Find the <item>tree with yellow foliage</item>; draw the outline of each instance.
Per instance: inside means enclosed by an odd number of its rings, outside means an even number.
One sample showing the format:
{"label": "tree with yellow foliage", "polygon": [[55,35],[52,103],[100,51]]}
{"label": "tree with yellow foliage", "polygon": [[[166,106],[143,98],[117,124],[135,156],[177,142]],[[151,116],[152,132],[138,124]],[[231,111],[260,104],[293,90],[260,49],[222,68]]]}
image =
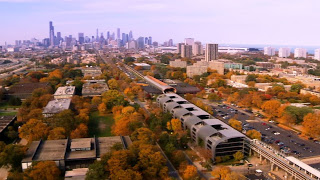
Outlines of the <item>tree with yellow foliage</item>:
{"label": "tree with yellow foliage", "polygon": [[167,129],[170,131],[172,131],[179,134],[183,132],[183,131],[180,120],[178,119],[171,119],[171,121],[167,122]]}
{"label": "tree with yellow foliage", "polygon": [[235,172],[232,172],[228,174],[227,175],[225,178],[225,180],[246,180],[247,178],[243,175],[239,173]]}
{"label": "tree with yellow foliage", "polygon": [[231,171],[229,167],[223,166],[216,166],[211,173],[212,176],[220,180],[225,180],[228,174],[232,172]]}
{"label": "tree with yellow foliage", "polygon": [[247,136],[252,139],[256,139],[261,140],[261,133],[256,130],[252,129],[253,130],[248,130],[246,133]]}
{"label": "tree with yellow foliage", "polygon": [[232,118],[232,120],[231,118],[228,122],[230,126],[239,131],[242,131],[242,122]]}

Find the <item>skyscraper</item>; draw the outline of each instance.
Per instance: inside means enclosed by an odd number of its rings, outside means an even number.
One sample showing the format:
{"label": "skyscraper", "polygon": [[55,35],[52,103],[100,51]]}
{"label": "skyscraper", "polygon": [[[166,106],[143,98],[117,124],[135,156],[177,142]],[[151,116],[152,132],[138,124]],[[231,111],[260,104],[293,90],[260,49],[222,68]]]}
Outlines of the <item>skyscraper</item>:
{"label": "skyscraper", "polygon": [[96,42],[100,41],[99,40],[98,28],[97,30],[96,28]]}
{"label": "skyscraper", "polygon": [[83,44],[84,42],[84,33],[78,33],[78,38],[79,44]]}
{"label": "skyscraper", "polygon": [[61,41],[63,40],[61,34],[61,32],[57,32],[56,45],[60,45]]}
{"label": "skyscraper", "polygon": [[169,47],[172,47],[173,45],[173,40],[171,39],[169,39],[168,44]]}
{"label": "skyscraper", "polygon": [[110,40],[110,32],[108,30],[107,35],[107,40]]}
{"label": "skyscraper", "polygon": [[208,62],[213,60],[217,60],[218,58],[218,44],[206,44],[205,60],[206,61]]}
{"label": "skyscraper", "polygon": [[144,45],[145,39],[143,37],[139,37],[137,41],[138,47],[138,49],[144,49],[145,46]]}
{"label": "skyscraper", "polygon": [[145,44],[148,44],[148,37],[145,37]]}
{"label": "skyscraper", "polygon": [[191,47],[194,43],[194,38],[185,38],[185,44],[187,45],[191,45]]}
{"label": "skyscraper", "polygon": [[152,38],[153,37],[149,36],[148,41],[148,45],[152,45]]}
{"label": "skyscraper", "polygon": [[120,28],[117,28],[117,39],[120,39]]}
{"label": "skyscraper", "polygon": [[133,34],[131,30],[129,33],[129,41],[133,40]]}
{"label": "skyscraper", "polygon": [[122,45],[125,45],[128,41],[127,36],[128,38],[127,34],[123,33],[122,34]]}
{"label": "skyscraper", "polygon": [[185,44],[181,45],[181,56],[182,58],[186,57],[187,58],[191,58],[192,56],[192,45],[183,45]]}
{"label": "skyscraper", "polygon": [[49,37],[50,45],[53,46],[54,46],[55,39],[54,36],[55,38],[54,33],[54,27],[52,21],[50,21],[49,24]]}

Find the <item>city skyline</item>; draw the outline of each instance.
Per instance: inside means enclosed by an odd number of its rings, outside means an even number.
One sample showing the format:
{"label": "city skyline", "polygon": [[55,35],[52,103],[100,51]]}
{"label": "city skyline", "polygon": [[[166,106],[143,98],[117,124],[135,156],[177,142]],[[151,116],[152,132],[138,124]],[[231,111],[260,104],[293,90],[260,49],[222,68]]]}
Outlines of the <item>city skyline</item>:
{"label": "city skyline", "polygon": [[[116,32],[116,28],[120,27],[121,31],[128,32],[131,30],[138,36],[152,36],[154,41],[162,42],[174,37],[174,43],[181,42],[187,37],[191,37],[204,43],[235,44],[295,45],[308,46],[315,46],[319,45],[320,38],[316,37],[317,30],[320,26],[316,22],[318,12],[314,10],[320,3],[314,0],[307,4],[296,0],[292,1],[286,0],[279,2],[272,2],[265,0],[257,2],[253,0],[244,0],[240,2],[233,0],[228,0],[224,2],[216,1],[200,0],[197,4],[190,0],[185,1],[182,9],[180,2],[176,1],[169,3],[169,1],[149,1],[141,0],[133,3],[127,0],[122,0],[115,2],[95,0],[89,2],[83,1],[63,0],[42,2],[38,0],[0,0],[0,14],[6,18],[2,22],[3,27],[0,31],[0,44],[7,42],[13,44],[15,40],[23,40],[30,39],[34,37],[40,39],[47,38],[47,23],[51,21],[55,22],[56,27],[55,32],[64,32],[61,36],[66,36],[70,35],[75,36],[80,32],[89,35],[94,35],[97,28],[105,34],[108,31]],[[307,27],[300,25],[296,22],[303,22],[309,26]]]}

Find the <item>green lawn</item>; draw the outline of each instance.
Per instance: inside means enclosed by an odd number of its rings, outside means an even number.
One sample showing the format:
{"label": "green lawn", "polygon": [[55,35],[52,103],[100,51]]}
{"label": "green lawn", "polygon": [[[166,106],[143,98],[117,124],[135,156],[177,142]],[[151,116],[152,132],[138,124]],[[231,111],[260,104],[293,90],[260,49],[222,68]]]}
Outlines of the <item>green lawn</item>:
{"label": "green lawn", "polygon": [[13,108],[17,108],[17,109],[21,106],[16,106],[8,105],[8,103],[0,103],[0,109]]}
{"label": "green lawn", "polygon": [[17,114],[17,112],[1,112],[0,110],[0,116],[13,116]]}
{"label": "green lawn", "polygon": [[113,120],[112,114],[104,115],[105,116],[100,116],[98,111],[97,111],[90,114],[90,118],[88,127],[89,131],[89,136],[92,137],[94,136],[99,137],[103,137],[112,136],[111,129],[111,127],[114,123],[114,118]]}

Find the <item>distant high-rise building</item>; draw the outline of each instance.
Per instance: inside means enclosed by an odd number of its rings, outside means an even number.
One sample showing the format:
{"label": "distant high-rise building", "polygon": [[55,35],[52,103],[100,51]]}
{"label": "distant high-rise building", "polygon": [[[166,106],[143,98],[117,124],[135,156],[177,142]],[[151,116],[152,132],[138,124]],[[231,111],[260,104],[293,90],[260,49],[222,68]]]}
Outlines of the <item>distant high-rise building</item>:
{"label": "distant high-rise building", "polygon": [[208,61],[217,60],[218,58],[218,44],[206,44],[205,57],[205,61],[210,62]]}
{"label": "distant high-rise building", "polygon": [[149,36],[148,41],[148,45],[152,45],[152,38],[153,37]]}
{"label": "distant high-rise building", "polygon": [[61,34],[61,32],[57,32],[57,36],[56,40],[57,38],[56,42],[58,42],[55,44],[60,45],[61,41],[63,40]]}
{"label": "distant high-rise building", "polygon": [[115,33],[113,32],[111,36],[111,39],[114,40],[115,40]]}
{"label": "distant high-rise building", "polygon": [[168,44],[169,47],[172,47],[173,45],[173,40],[171,39],[169,39]]}
{"label": "distant high-rise building", "polygon": [[145,47],[144,42],[145,44],[145,39],[142,37],[140,37],[137,39],[138,49],[144,49]]}
{"label": "distant high-rise building", "polygon": [[178,43],[177,46],[177,53],[180,54],[181,54],[182,45],[186,45],[183,43]]}
{"label": "distant high-rise building", "polygon": [[181,56],[182,58],[186,57],[187,58],[191,58],[192,56],[192,45],[181,45]]}
{"label": "distant high-rise building", "polygon": [[158,47],[158,42],[155,41],[151,44],[155,47]]}
{"label": "distant high-rise building", "polygon": [[314,55],[314,59],[320,61],[320,49],[315,49]]}
{"label": "distant high-rise building", "polygon": [[194,38],[185,38],[185,44],[187,45],[191,45],[191,47],[194,43]]}
{"label": "distant high-rise building", "polygon": [[96,30],[96,42],[100,41],[99,40],[99,32],[97,28]]}
{"label": "distant high-rise building", "polygon": [[193,46],[192,50],[193,48],[193,55],[199,55],[203,54],[203,48],[201,42],[197,41],[195,42],[194,42]]}
{"label": "distant high-rise building", "polygon": [[279,51],[278,56],[282,58],[286,58],[290,56],[290,53],[291,49],[289,48],[279,48]]}
{"label": "distant high-rise building", "polygon": [[296,48],[294,52],[294,57],[297,58],[307,58],[307,50],[303,48]]}
{"label": "distant high-rise building", "polygon": [[53,46],[54,46],[55,39],[54,36],[55,38],[54,31],[54,27],[52,21],[50,21],[49,24],[49,35],[50,45]]}
{"label": "distant high-rise building", "polygon": [[148,37],[145,37],[145,42],[143,43],[148,44]]}
{"label": "distant high-rise building", "polygon": [[78,33],[78,38],[79,44],[83,44],[84,42],[84,33]]}
{"label": "distant high-rise building", "polygon": [[128,35],[126,33],[122,33],[122,41],[123,47],[128,41]]}
{"label": "distant high-rise building", "polygon": [[117,28],[117,39],[120,39],[120,28]]}
{"label": "distant high-rise building", "polygon": [[129,33],[129,41],[133,40],[133,34],[131,30]]}
{"label": "distant high-rise building", "polygon": [[110,32],[108,30],[107,34],[107,38],[106,36],[107,40],[110,40]]}
{"label": "distant high-rise building", "polygon": [[273,56],[275,55],[275,48],[271,47],[264,47],[264,55]]}

